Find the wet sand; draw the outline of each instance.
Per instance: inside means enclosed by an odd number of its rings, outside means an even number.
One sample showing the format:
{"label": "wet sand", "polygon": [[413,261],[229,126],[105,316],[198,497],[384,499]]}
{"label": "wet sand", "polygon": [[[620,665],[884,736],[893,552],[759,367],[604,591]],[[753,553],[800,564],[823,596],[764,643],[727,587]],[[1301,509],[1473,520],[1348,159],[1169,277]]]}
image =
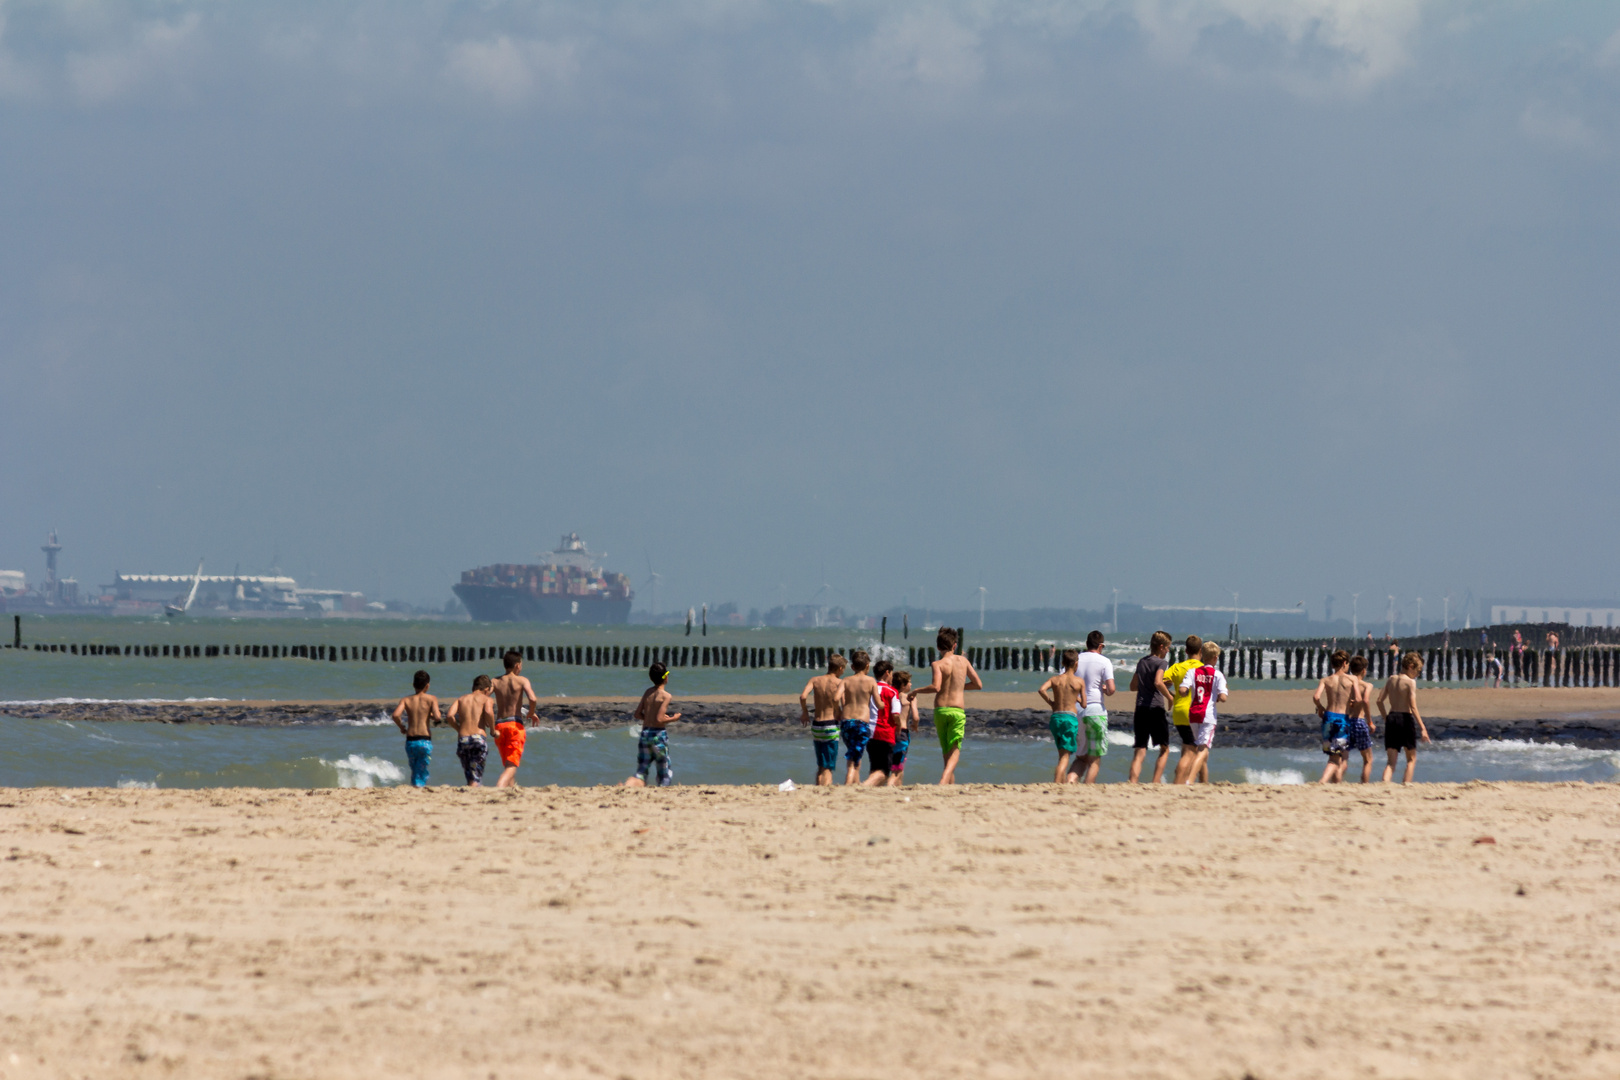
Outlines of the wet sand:
{"label": "wet sand", "polygon": [[1619,810],[1607,786],[1478,784],[1413,788],[988,788],[778,792],[773,789],[244,792],[0,790],[5,920],[0,945],[0,1076],[801,1077],[1605,1077],[1620,1074]]}
{"label": "wet sand", "polygon": [[[1620,689],[1539,688],[1508,690],[1446,688],[1420,690],[1419,702],[1433,738],[1556,740],[1593,748],[1620,746]],[[376,721],[396,703],[389,701],[293,701],[49,703],[0,705],[0,715],[51,717],[66,720],[130,720],[172,723],[223,723],[268,725]],[[1314,746],[1320,737],[1308,690],[1234,690],[1221,712],[1221,745],[1255,747]],[[685,716],[679,727],[686,734],[722,738],[754,737],[803,738],[797,699],[788,695],[693,696],[676,699]],[[970,693],[968,733],[983,737],[1045,737],[1049,715],[1033,693]],[[626,725],[637,699],[600,697],[543,698],[539,711],[543,723],[567,730],[591,730]],[[1110,699],[1112,727],[1129,730],[1135,696],[1124,692]]]}

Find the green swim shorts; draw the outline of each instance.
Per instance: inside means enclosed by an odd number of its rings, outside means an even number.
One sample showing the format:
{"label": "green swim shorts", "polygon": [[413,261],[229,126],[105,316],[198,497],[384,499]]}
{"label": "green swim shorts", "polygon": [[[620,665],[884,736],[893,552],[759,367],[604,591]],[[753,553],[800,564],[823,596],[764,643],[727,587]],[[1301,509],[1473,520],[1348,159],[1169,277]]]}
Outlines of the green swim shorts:
{"label": "green swim shorts", "polygon": [[1108,748],[1108,717],[1106,713],[1098,715],[1086,715],[1082,717],[1087,733],[1087,746],[1083,752],[1086,756],[1097,757],[1107,756]]}
{"label": "green swim shorts", "polygon": [[966,715],[964,709],[951,707],[933,709],[933,721],[942,751],[947,754],[959,748],[963,740],[965,731]]}
{"label": "green swim shorts", "polygon": [[1065,753],[1072,753],[1077,749],[1078,733],[1078,720],[1073,712],[1056,712],[1051,714],[1049,728],[1058,751]]}

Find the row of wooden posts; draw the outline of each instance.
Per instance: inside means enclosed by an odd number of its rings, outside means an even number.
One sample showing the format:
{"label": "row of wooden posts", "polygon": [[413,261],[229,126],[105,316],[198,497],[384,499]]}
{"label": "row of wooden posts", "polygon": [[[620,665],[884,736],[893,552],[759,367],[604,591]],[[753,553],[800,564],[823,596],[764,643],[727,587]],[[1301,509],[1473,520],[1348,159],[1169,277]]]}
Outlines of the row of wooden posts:
{"label": "row of wooden posts", "polygon": [[[201,658],[228,656],[271,659],[294,658],[328,662],[407,663],[436,664],[498,661],[511,648],[527,661],[562,665],[638,668],[659,660],[671,668],[824,669],[833,649],[817,646],[759,647],[731,645],[454,646],[430,645],[113,645],[93,643],[41,644],[13,647],[83,656]],[[1516,684],[1574,686],[1620,686],[1620,649],[1604,646],[1574,649],[1505,651],[1496,655],[1504,664],[1503,679]],[[1274,648],[1240,646],[1224,650],[1218,665],[1231,678],[1309,680],[1329,674],[1329,648],[1303,646]],[[1050,646],[969,646],[965,653],[979,670],[1022,670],[1053,672],[1061,669],[1061,648]],[[1475,681],[1488,678],[1487,653],[1480,649],[1423,649],[1422,681]],[[1399,659],[1390,650],[1374,649],[1369,655],[1368,678],[1383,679],[1393,673]],[[924,670],[939,656],[934,648],[907,646],[906,664]]]}

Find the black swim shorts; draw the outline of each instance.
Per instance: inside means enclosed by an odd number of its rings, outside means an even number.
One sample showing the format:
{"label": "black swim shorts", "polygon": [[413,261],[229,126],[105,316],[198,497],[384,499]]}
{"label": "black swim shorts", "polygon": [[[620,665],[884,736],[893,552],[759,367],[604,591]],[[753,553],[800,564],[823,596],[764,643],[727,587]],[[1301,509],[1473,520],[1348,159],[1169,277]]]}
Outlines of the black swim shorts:
{"label": "black swim shorts", "polygon": [[1134,714],[1134,748],[1146,750],[1150,745],[1161,748],[1168,746],[1169,736],[1169,723],[1165,710],[1157,707],[1137,708]]}
{"label": "black swim shorts", "polygon": [[1395,712],[1388,715],[1384,733],[1384,744],[1386,749],[1405,750],[1415,749],[1417,744],[1417,728],[1415,719],[1410,712]]}
{"label": "black swim shorts", "polygon": [[1190,724],[1176,724],[1176,730],[1184,747],[1190,747],[1195,745],[1195,736]]}

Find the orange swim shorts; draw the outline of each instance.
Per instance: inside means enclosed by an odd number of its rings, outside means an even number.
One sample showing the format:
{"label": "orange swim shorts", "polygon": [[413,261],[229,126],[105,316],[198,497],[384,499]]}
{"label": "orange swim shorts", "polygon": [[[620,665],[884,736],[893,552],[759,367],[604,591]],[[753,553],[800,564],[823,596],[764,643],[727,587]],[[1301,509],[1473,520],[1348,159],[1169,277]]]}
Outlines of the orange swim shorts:
{"label": "orange swim shorts", "polygon": [[521,721],[502,721],[495,726],[495,739],[499,755],[504,765],[513,766],[521,765],[522,758],[526,743],[526,729]]}

